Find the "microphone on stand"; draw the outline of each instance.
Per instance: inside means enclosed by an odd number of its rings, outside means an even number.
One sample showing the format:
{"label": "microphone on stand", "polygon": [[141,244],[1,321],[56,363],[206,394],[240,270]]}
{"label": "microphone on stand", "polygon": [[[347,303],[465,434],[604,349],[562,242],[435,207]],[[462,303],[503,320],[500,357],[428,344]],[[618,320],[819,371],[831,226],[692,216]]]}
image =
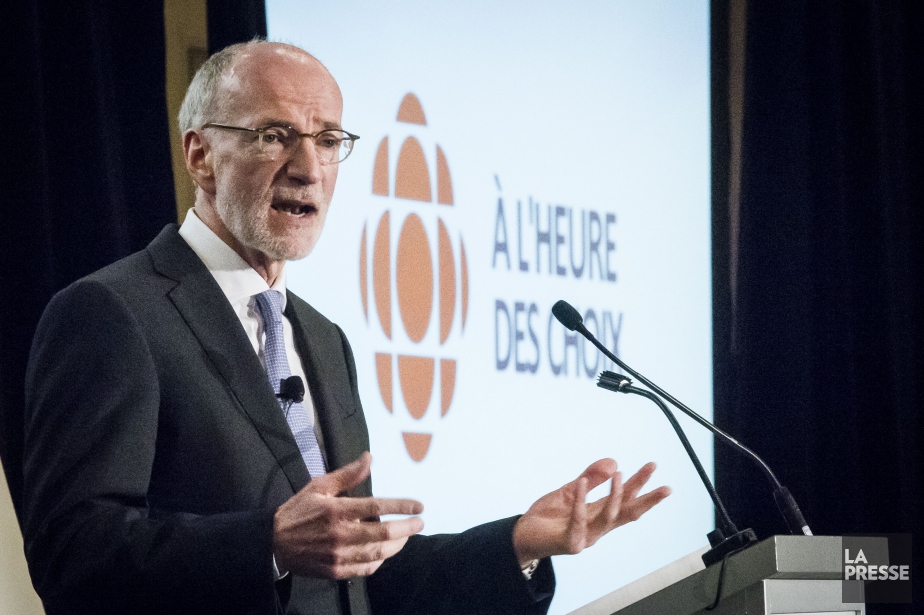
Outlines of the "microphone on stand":
{"label": "microphone on stand", "polygon": [[754,461],[774,487],[774,498],[792,534],[813,535],[792,495],[780,482],[770,468],[757,454],[705,419],[623,362],[611,352],[589,332],[583,324],[583,319],[576,309],[561,299],[553,306],[552,311],[556,318],[567,328],[572,331],[578,331],[612,361],[618,365],[625,371],[701,425],[713,432],[722,441]]}
{"label": "microphone on stand", "polygon": [[637,395],[648,398],[659,406],[666,416],[677,434],[696,469],[713,502],[718,513],[721,528],[716,529],[706,535],[712,548],[701,557],[706,566],[721,560],[729,553],[743,549],[758,541],[756,535],[751,528],[739,531],[730,518],[725,507],[684,432],[673,414],[660,398],[649,391],[632,386],[629,377],[609,371],[602,371],[598,380],[598,386],[611,391]]}

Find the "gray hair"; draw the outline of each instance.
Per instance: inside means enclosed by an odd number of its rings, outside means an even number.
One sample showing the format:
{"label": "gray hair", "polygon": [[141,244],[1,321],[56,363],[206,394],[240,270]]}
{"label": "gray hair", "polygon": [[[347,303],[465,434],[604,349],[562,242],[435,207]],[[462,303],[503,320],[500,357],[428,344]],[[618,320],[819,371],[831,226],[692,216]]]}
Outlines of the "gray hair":
{"label": "gray hair", "polygon": [[212,120],[220,105],[219,94],[220,79],[244,51],[255,46],[270,44],[275,44],[258,37],[250,41],[231,45],[217,52],[209,57],[196,72],[188,88],[178,115],[178,124],[181,135],[189,130],[198,128]]}

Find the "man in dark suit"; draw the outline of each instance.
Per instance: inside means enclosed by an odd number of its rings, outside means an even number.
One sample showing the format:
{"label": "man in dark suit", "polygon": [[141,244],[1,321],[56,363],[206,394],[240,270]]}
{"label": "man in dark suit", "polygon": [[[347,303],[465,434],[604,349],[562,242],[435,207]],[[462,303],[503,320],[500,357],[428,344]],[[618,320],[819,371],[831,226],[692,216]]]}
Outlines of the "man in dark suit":
{"label": "man in dark suit", "polygon": [[[350,348],[342,330],[285,289],[284,262],[306,256],[318,240],[335,187],[339,162],[350,152],[355,136],[341,130],[341,92],[327,70],[309,54],[288,45],[254,42],[229,48],[210,58],[191,84],[180,118],[187,167],[197,186],[196,206],[179,230],[169,226],[145,250],[75,283],[52,299],[36,335],[27,378],[24,535],[32,579],[49,613],[424,613],[544,613],[555,587],[549,556],[580,551],[612,529],[638,517],[670,493],[665,487],[637,496],[654,469],[650,463],[623,485],[614,460],[598,460],[573,482],[541,498],[524,515],[479,526],[457,535],[421,537],[420,502],[372,497],[368,438]],[[303,377],[309,392],[302,403],[277,399],[287,376]],[[610,480],[610,495],[586,505],[587,491]],[[382,523],[380,515],[403,515]]]}

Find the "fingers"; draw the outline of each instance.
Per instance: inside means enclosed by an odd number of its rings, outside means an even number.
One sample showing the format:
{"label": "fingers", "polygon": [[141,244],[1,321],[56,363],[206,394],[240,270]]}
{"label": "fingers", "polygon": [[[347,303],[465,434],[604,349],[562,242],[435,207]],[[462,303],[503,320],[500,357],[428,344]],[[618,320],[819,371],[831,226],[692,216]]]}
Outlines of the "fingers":
{"label": "fingers", "polygon": [[588,479],[583,475],[575,481],[573,489],[573,499],[570,517],[567,532],[567,549],[569,553],[574,554],[579,553],[585,547],[587,532],[587,514],[586,497],[589,490],[589,486]]}
{"label": "fingers", "polygon": [[357,519],[369,519],[391,514],[410,515],[416,515],[423,512],[423,505],[418,500],[406,499],[365,497],[367,498],[339,498],[338,502],[344,515]]}
{"label": "fingers", "polygon": [[625,482],[624,489],[625,497],[630,500],[636,496],[644,485],[648,482],[656,468],[655,462],[649,462],[641,468],[631,477]]}
{"label": "fingers", "polygon": [[649,510],[671,494],[670,487],[663,486],[641,496],[637,496],[639,492],[648,481],[656,468],[655,462],[648,462],[625,483],[623,490],[623,503],[619,524],[637,520]]}
{"label": "fingers", "polygon": [[[358,459],[340,468],[311,481],[303,490],[330,496],[336,496],[347,491],[360,484],[370,475],[371,461],[371,454],[365,451]],[[409,499],[370,498],[344,498],[340,501],[344,506],[344,512],[355,515],[357,519],[371,518],[389,514],[420,514],[424,509],[420,502]]]}
{"label": "fingers", "polygon": [[607,497],[604,509],[607,521],[607,525],[613,525],[616,521],[621,510],[623,493],[624,488],[620,472],[616,472],[611,480],[612,484],[609,496]]}
{"label": "fingers", "polygon": [[333,552],[326,568],[323,576],[333,579],[342,579],[361,576],[368,576],[377,570],[385,560],[397,554],[405,545],[407,537],[368,545],[356,545],[339,549]]}
{"label": "fingers", "polygon": [[[315,507],[300,514],[296,511],[293,519],[277,511],[277,521],[274,525],[274,553],[277,562],[282,568],[304,576],[331,578],[343,578],[372,574],[384,560],[398,552],[410,537],[423,529],[423,521],[418,517],[386,521],[361,521],[352,510],[357,510],[349,498],[337,498],[308,493],[304,499],[313,498]],[[368,510],[368,503],[360,507],[361,514]],[[381,510],[392,510],[386,506]],[[418,502],[414,508],[421,508]]]}
{"label": "fingers", "polygon": [[607,458],[596,461],[592,464],[580,475],[588,479],[589,489],[592,489],[611,479],[617,470],[617,465],[614,459]]}
{"label": "fingers", "polygon": [[655,469],[655,463],[648,463],[622,485],[620,481],[622,474],[617,472],[612,479],[613,483],[609,494],[589,505],[592,524],[595,528],[608,527],[604,532],[624,524],[636,520],[669,495],[671,491],[667,486],[660,487],[640,497],[637,494],[650,478]]}
{"label": "fingers", "polygon": [[359,545],[354,545],[343,550],[344,558],[345,563],[354,564],[359,564],[380,562],[396,554],[403,548],[407,541],[408,537],[404,536],[396,539],[375,543]]}
{"label": "fingers", "polygon": [[381,523],[377,522],[364,522],[341,526],[340,532],[335,532],[334,542],[329,550],[320,551],[315,558],[317,564],[321,564],[322,577],[340,579],[371,574],[381,565],[384,560],[398,553],[404,546],[410,536],[422,530],[424,523],[418,518]]}
{"label": "fingers", "polygon": [[365,522],[354,524],[349,535],[343,537],[344,544],[352,544],[382,543],[395,540],[403,540],[422,531],[424,526],[423,522],[418,516],[405,519],[383,522]]}
{"label": "fingers", "polygon": [[622,516],[623,516],[622,523],[636,520],[671,494],[670,487],[662,486],[631,501],[631,503],[623,507]]}
{"label": "fingers", "polygon": [[363,482],[370,475],[371,461],[371,453],[363,452],[361,456],[353,462],[309,482],[305,489],[315,493],[321,493],[332,497],[349,490]]}
{"label": "fingers", "polygon": [[401,550],[409,537],[423,530],[423,522],[418,516],[382,522],[377,519],[383,515],[415,515],[423,512],[423,505],[416,500],[406,499],[337,497],[361,483],[370,475],[371,456],[366,451],[356,461],[316,479],[279,507],[274,518],[273,552],[279,567],[302,576],[339,579],[372,574],[384,560]]}

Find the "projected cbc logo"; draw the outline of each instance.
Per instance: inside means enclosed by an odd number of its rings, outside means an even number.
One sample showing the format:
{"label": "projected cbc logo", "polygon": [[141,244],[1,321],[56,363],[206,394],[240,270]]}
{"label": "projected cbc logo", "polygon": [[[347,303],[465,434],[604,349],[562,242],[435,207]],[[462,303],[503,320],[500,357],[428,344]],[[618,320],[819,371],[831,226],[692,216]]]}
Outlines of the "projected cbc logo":
{"label": "projected cbc logo", "polygon": [[[412,460],[421,462],[429,451],[435,423],[430,419],[436,411],[442,419],[451,409],[458,365],[453,350],[465,326],[468,306],[468,272],[465,249],[461,236],[453,232],[454,200],[448,164],[442,149],[431,140],[422,106],[415,95],[408,93],[401,102],[392,134],[383,138],[378,146],[372,176],[372,194],[386,198],[372,200],[376,209],[364,225],[360,242],[359,267],[362,305],[366,321],[377,331],[375,361],[378,389],[385,409],[396,416],[406,412],[413,427],[401,430],[405,447]],[[435,200],[430,159],[435,162]],[[397,161],[391,165],[393,149],[397,149]],[[392,318],[396,306],[399,318]]]}

